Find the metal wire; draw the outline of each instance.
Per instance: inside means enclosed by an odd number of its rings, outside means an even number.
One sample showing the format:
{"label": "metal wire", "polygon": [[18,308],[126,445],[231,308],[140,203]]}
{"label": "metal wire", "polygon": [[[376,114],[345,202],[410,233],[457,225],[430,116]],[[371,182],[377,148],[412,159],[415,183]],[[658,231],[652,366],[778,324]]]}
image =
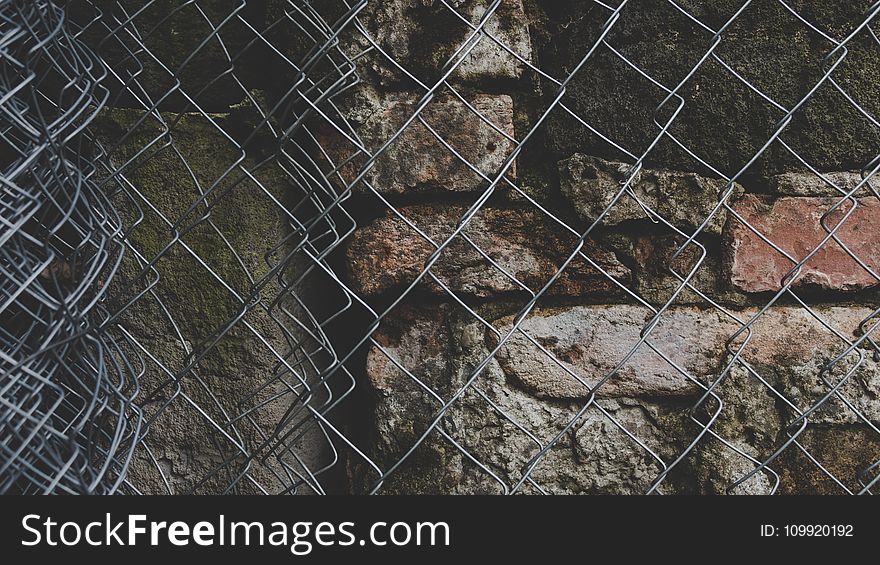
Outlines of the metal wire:
{"label": "metal wire", "polygon": [[104,70],[99,60],[72,37],[63,25],[64,11],[53,5],[4,2],[0,8],[3,23],[2,128],[3,155],[2,309],[2,454],[0,491],[31,493],[64,492],[113,492],[121,483],[141,426],[140,410],[133,403],[140,369],[120,354],[121,343],[109,336],[104,325],[111,315],[102,304],[122,254],[120,217],[92,178],[94,167],[76,140],[79,131],[107,98],[109,92],[99,85]]}
{"label": "metal wire", "polygon": [[[805,475],[817,476],[830,492],[871,494],[880,478],[880,453],[867,455],[835,434],[854,429],[865,446],[880,441],[869,392],[857,386],[880,353],[872,335],[880,313],[874,292],[819,292],[804,283],[811,259],[838,248],[877,283],[876,265],[842,236],[857,211],[880,197],[872,184],[880,154],[859,163],[859,180],[846,184],[788,136],[811,102],[827,89],[867,130],[880,130],[871,108],[852,94],[844,66],[854,46],[880,47],[873,27],[880,3],[860,7],[858,21],[825,23],[813,2],[745,0],[713,13],[697,3],[671,0],[566,3],[570,8],[525,4],[531,18],[508,21],[516,1],[424,2],[325,1],[80,0],[69,2],[0,0],[2,206],[0,244],[0,493],[82,493],[573,492],[705,493],[704,473],[729,493],[787,491]],[[826,193],[822,241],[795,254],[743,214],[736,202],[775,159],[814,177]],[[546,165],[548,132],[561,122],[593,140],[589,151],[620,164],[618,186],[591,218],[574,214],[556,187],[537,193],[530,171]],[[724,51],[759,7],[786,13],[791,31],[810,36],[825,58],[786,72],[799,76],[795,94],[781,94],[747,75]],[[610,334],[619,356],[600,362],[601,374],[585,374],[532,326],[542,312],[607,305],[628,306],[636,334]],[[741,151],[742,160],[725,160],[687,135],[701,82],[713,80],[771,113],[775,124],[744,148],[732,131],[715,131],[720,146]],[[731,297],[730,289],[705,284],[706,275],[720,276],[717,226],[726,221],[761,241],[791,264],[776,289]],[[605,65],[646,86],[635,96],[654,128],[636,145],[579,105],[576,85]],[[594,247],[628,229],[656,244],[674,242],[662,262],[669,292],[649,295]],[[717,185],[718,200],[684,225],[672,211],[686,193],[647,198],[639,183],[667,167],[670,148]],[[621,29],[652,35],[644,10],[690,31],[699,56],[671,74],[647,64],[619,38]],[[577,390],[552,400],[519,395],[505,380],[500,364],[515,348]],[[532,53],[525,27],[547,13],[589,36],[586,48],[568,63]],[[765,324],[805,327],[803,350],[828,353],[788,384],[758,359],[780,350]],[[688,307],[713,322],[698,328],[698,354],[713,364],[704,375],[685,365],[669,331]],[[616,392],[633,368],[664,373],[690,392],[666,400]],[[427,30],[406,25],[406,9],[427,9],[446,40],[462,32],[447,49],[429,50]],[[553,255],[544,277],[514,270],[508,258],[532,244]],[[374,251],[357,242],[369,230],[380,230],[379,242],[405,275],[387,272],[390,262],[357,274]],[[840,444],[856,470],[844,477],[821,443]],[[603,290],[595,295],[560,291],[586,271]],[[843,327],[827,307],[840,303],[859,315],[857,327]],[[512,106],[530,108],[507,118],[484,97],[512,96]],[[750,399],[761,396],[778,419],[758,420]],[[519,234],[502,239],[481,235],[491,221]],[[622,224],[611,218],[634,205],[641,215]],[[508,75],[487,78],[482,66],[495,61]],[[461,135],[492,138],[490,145],[461,144]],[[367,289],[364,276],[393,279]],[[820,414],[839,413],[836,427]]]}

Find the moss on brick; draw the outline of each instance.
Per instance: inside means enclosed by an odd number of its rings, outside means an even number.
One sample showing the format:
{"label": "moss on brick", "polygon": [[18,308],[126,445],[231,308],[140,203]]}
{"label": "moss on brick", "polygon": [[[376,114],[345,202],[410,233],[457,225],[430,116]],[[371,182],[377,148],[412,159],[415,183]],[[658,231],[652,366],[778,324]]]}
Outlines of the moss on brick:
{"label": "moss on brick", "polygon": [[[769,138],[783,114],[710,57],[679,91],[686,104],[668,131],[704,159],[727,175],[738,171]],[[834,47],[776,3],[754,2],[727,28],[714,52],[751,84],[789,108],[801,99],[823,76],[823,59]],[[604,46],[575,74],[563,102],[588,123],[636,155],[640,155],[659,131],[653,120],[665,123],[676,107],[673,102],[654,115],[667,93],[642,77]],[[711,47],[711,33],[698,27],[666,2],[651,0],[627,4],[606,40],[638,67],[669,87],[675,86]],[[819,170],[861,167],[880,151],[880,132],[828,83],[796,114],[781,138]],[[610,13],[598,7],[586,8],[572,1],[568,10],[556,15],[556,40],[538,57],[541,66],[560,80],[569,74],[592,47]],[[867,112],[880,111],[880,92],[876,87],[876,78],[880,73],[880,47],[860,37],[848,46],[850,53],[834,75]],[[580,151],[619,159],[617,151],[560,110],[555,112],[547,126],[551,145],[562,157]],[[841,34],[861,21],[865,7],[857,3],[824,3],[820,10],[810,3],[818,27],[826,25]],[[698,163],[666,138],[648,156],[651,163],[688,170],[700,170]],[[777,142],[754,167],[766,173],[799,168],[797,161]],[[720,26],[742,2],[722,2],[712,5],[690,2],[694,15]]]}

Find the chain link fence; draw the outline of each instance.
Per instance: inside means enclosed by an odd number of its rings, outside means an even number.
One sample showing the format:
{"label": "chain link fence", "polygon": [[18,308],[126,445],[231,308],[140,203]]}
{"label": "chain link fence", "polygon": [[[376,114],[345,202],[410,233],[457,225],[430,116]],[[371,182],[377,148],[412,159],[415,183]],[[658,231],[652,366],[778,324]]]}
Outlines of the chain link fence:
{"label": "chain link fence", "polygon": [[373,0],[76,0],[68,2],[0,0],[2,207],[0,241],[0,491],[7,493],[750,493],[802,492],[872,493],[880,476],[880,350],[872,337],[878,317],[878,198],[873,179],[880,164],[880,42],[873,28],[880,4],[769,0],[691,1]]}

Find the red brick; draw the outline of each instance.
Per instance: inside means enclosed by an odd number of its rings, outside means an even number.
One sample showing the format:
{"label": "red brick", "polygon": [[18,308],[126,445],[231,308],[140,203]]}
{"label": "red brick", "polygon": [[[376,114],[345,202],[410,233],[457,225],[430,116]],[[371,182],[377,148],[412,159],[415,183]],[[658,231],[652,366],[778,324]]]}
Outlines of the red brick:
{"label": "red brick", "polygon": [[[799,261],[811,253],[827,234],[820,222],[822,215],[832,208],[838,199],[832,198],[785,197],[772,201],[753,195],[747,195],[734,205],[734,209],[744,220],[777,246]],[[781,288],[782,278],[795,266],[793,262],[765,242],[744,223],[730,215],[726,230],[730,282],[736,288],[745,292],[775,291]],[[877,285],[879,281],[861,266],[835,241],[830,240],[805,264],[793,286],[812,285],[825,289],[844,291],[859,290]],[[858,199],[858,207],[836,233],[840,241],[875,272],[880,264],[880,246],[877,239],[877,230],[880,225],[880,204],[873,198]],[[846,204],[825,221],[827,226],[834,228],[850,206]]]}
{"label": "red brick", "polygon": [[[486,297],[511,292],[525,292],[507,274],[514,276],[533,291],[541,289],[553,276],[577,246],[577,237],[564,231],[540,213],[527,209],[484,208],[473,217],[463,232],[471,241],[456,236],[430,270],[453,291],[471,296]],[[389,213],[355,232],[346,250],[346,259],[350,287],[362,296],[377,295],[394,288],[404,288],[422,272],[425,262],[436,249],[398,217]],[[591,240],[587,240],[581,251],[605,272],[599,271],[579,256],[572,260],[547,292],[551,295],[580,296],[606,295],[618,291],[614,279],[626,284],[631,278],[631,271],[618,261],[614,253]],[[442,242],[450,235],[466,212],[466,207],[450,204],[402,206],[400,212],[436,242]],[[441,295],[446,292],[427,276],[422,282],[430,290]],[[483,257],[472,245],[484,251],[506,274]]]}

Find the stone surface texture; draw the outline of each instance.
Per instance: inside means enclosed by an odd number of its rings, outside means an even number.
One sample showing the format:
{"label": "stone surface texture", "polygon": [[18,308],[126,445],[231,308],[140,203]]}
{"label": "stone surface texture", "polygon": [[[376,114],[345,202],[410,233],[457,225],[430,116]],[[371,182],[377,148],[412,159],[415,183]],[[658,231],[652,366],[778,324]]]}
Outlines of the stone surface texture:
{"label": "stone surface texture", "polygon": [[[444,416],[441,427],[432,432],[388,486],[394,492],[497,493],[500,485],[453,446],[450,437],[507,482],[520,480],[540,441],[547,441],[575,419],[574,429],[528,475],[544,490],[561,493],[632,493],[645,491],[663,468],[643,447],[668,460],[701,430],[684,414],[704,388],[720,377],[728,341],[742,324],[710,311],[689,307],[671,309],[619,371],[596,390],[596,404],[575,421],[579,409],[589,402],[589,390],[630,352],[650,314],[644,309],[620,305],[538,310],[525,319],[478,374],[468,390]],[[712,430],[734,448],[712,439],[695,451],[681,469],[684,476],[671,476],[666,483],[666,492],[726,493],[730,484],[756,469],[750,458],[767,457],[779,444],[785,424],[797,415],[790,409],[781,409],[776,390],[795,400],[802,414],[838,383],[824,384],[816,377],[816,368],[850,347],[802,308],[778,307],[758,319],[740,356],[754,373],[738,362],[714,390],[726,407]],[[380,461],[395,462],[428,428],[443,403],[464,386],[511,328],[512,318],[498,318],[489,329],[458,307],[444,306],[432,310],[404,308],[399,316],[385,322],[367,356],[367,376],[374,391],[375,458]],[[856,374],[839,389],[842,396],[811,416],[814,427],[880,422],[880,404],[874,391],[880,382],[877,363],[865,356]],[[870,309],[829,307],[816,309],[823,320],[843,335],[852,335]],[[774,481],[767,473],[759,473],[730,491],[737,493],[768,493]],[[784,486],[792,492],[809,492],[810,486],[791,481]],[[615,420],[637,436],[645,445],[641,446],[621,431]],[[756,310],[735,311],[740,321],[746,323]],[[790,473],[812,473],[803,460]],[[741,339],[729,343],[734,352],[743,343]],[[692,376],[689,380],[673,367],[673,363]],[[860,350],[849,352],[855,364]]]}
{"label": "stone surface texture", "polygon": [[[477,213],[467,224],[460,234],[454,237],[430,270],[450,291],[478,297],[489,297],[500,294],[537,292],[547,284],[578,246],[578,237],[564,232],[555,222],[533,209],[489,208]],[[347,269],[353,289],[363,295],[374,295],[394,289],[400,291],[421,274],[427,260],[453,233],[468,210],[464,206],[405,206],[398,211],[414,228],[395,214],[389,214],[360,229],[353,237],[346,251]],[[580,250],[593,264],[578,254],[548,290],[547,294],[585,297],[593,295],[605,296],[618,290],[615,281],[629,283],[630,270],[610,251],[590,240]],[[443,287],[427,275],[421,282],[433,291],[443,295]]]}
{"label": "stone surface texture", "polygon": [[[398,64],[424,82],[439,79],[449,58],[464,58],[453,74],[453,80],[468,81],[514,79],[521,77],[525,64],[520,60],[531,61],[532,55],[529,32],[521,0],[502,0],[498,6],[485,20],[481,37],[466,54],[458,49],[470,47],[468,39],[487,13],[492,4],[490,0],[465,0],[451,3],[457,14],[441,2],[433,0],[421,1],[394,0],[367,4],[361,14],[361,20],[372,40],[378,43],[385,55],[375,55],[366,66],[375,74],[380,84],[403,81],[406,76],[397,68]],[[353,34],[351,50],[362,49],[371,42],[359,34]]]}
{"label": "stone surface texture", "polygon": [[[281,198],[288,188],[286,179],[274,168],[253,167],[255,182],[240,172],[226,177],[199,213],[185,214],[200,193],[174,149],[178,150],[204,188],[223,176],[240,154],[218,128],[225,126],[223,116],[213,116],[214,124],[202,115],[163,114],[164,123],[174,124],[169,133],[174,145],[155,143],[154,154],[123,172],[139,192],[132,201],[120,193],[115,201],[133,228],[128,237],[132,247],[115,279],[111,299],[115,304],[145,293],[119,320],[139,345],[133,353],[146,357],[146,373],[141,380],[141,403],[148,418],[177,390],[169,371],[184,371],[179,390],[199,407],[179,396],[158,415],[147,443],[151,452],[140,449],[130,472],[131,479],[144,493],[166,493],[166,480],[173,492],[221,493],[225,477],[211,473],[236,447],[214,427],[224,423],[228,415],[251,409],[251,424],[241,425],[243,445],[255,449],[283,418],[296,399],[280,385],[260,390],[267,377],[278,370],[281,355],[291,355],[282,322],[296,339],[305,339],[291,321],[257,308],[244,310],[254,292],[276,295],[281,291],[273,281],[258,289],[255,283],[269,271],[266,253],[289,235],[288,220],[264,191]],[[115,109],[103,112],[94,125],[99,138],[114,140],[130,130],[130,137],[111,153],[123,163],[151,141],[164,139],[161,125],[150,117],[138,125],[140,111]],[[296,441],[303,458],[319,466],[326,456],[324,439],[311,434]],[[283,472],[277,461],[271,459],[264,465],[255,465],[251,473],[270,490],[279,487],[276,473]],[[253,329],[237,324],[226,332],[225,326],[240,315]],[[182,218],[178,237],[163,217],[172,222]],[[304,260],[295,261],[290,273],[307,265]],[[153,268],[145,267],[158,256]],[[293,313],[296,306],[284,301]],[[204,484],[195,482],[209,476]]]}
{"label": "stone surface texture", "polygon": [[871,175],[845,171],[823,173],[822,176],[812,173],[789,172],[774,176],[768,179],[772,193],[784,196],[835,196],[839,197],[851,194],[855,197],[868,196],[877,185],[878,178]]}
{"label": "stone surface texture", "polygon": [[[601,401],[602,410],[590,410],[577,421],[577,428],[546,453],[535,468],[527,469],[530,460],[540,448],[538,442],[547,442],[576,417],[581,404],[573,401],[547,403],[512,383],[494,359],[482,371],[475,386],[444,417],[442,429],[504,481],[517,481],[526,473],[547,493],[636,493],[646,489],[661,467],[648,450],[627,436],[620,426],[636,431],[650,450],[670,453],[676,443],[663,436],[663,428],[678,429],[684,424],[672,410],[650,400],[606,399]],[[444,305],[432,315],[423,311],[406,309],[375,337],[381,347],[372,348],[367,357],[367,375],[375,392],[373,456],[382,463],[397,460],[426,431],[441,403],[466,382],[473,371],[488,354],[486,332],[477,321]],[[458,493],[466,494],[503,492],[502,486],[450,443],[439,431],[434,431],[384,487],[386,492]],[[425,392],[424,386],[430,387],[440,398]],[[540,492],[534,487],[527,487],[526,492]]]}
{"label": "stone surface texture", "polygon": [[[728,247],[731,285],[744,292],[776,291],[792,277],[788,274],[797,263],[809,257],[794,281],[794,286],[813,285],[823,289],[841,291],[855,291],[875,286],[880,282],[876,275],[880,260],[880,248],[877,244],[875,224],[880,206],[876,198],[860,198],[854,209],[851,201],[845,201],[839,206],[835,207],[840,199],[784,197],[771,201],[755,195],[748,195],[734,205],[738,217],[731,217],[726,235]],[[835,229],[836,239],[826,239],[829,232]],[[779,250],[767,243],[765,238],[770,240]],[[860,264],[851,254],[855,255],[864,265]]]}
{"label": "stone surface texture", "polygon": [[[401,194],[427,191],[472,192],[486,189],[500,172],[513,147],[513,100],[507,95],[476,94],[465,102],[454,96],[440,95],[430,101],[413,121],[408,121],[419,107],[420,97],[407,93],[382,94],[365,89],[344,100],[342,106],[365,150],[371,155],[390,142],[386,149],[375,159],[363,180],[374,190],[383,194]],[[328,124],[322,124],[320,140],[335,167],[355,156],[342,167],[345,184],[356,179],[370,157]],[[506,171],[511,177],[515,176],[515,163]],[[367,190],[363,183],[358,183],[357,190]]]}
{"label": "stone surface texture", "polygon": [[[880,209],[873,179],[854,192],[858,205],[829,242],[807,261],[789,292],[758,316],[795,262],[806,257],[827,235],[819,219],[862,180],[880,149],[880,131],[868,116],[880,116],[880,50],[866,32],[854,38],[832,76],[850,100],[825,79],[779,135],[734,183],[725,207],[717,208],[728,183],[761,150],[784,115],[823,78],[834,44],[793,15],[781,2],[751,2],[729,26],[742,1],[631,0],[612,19],[607,5],[586,0],[390,0],[359,3],[356,25],[346,26],[325,61],[298,74],[315,32],[287,0],[248,1],[243,11],[218,1],[180,4],[158,0],[135,18],[143,47],[163,62],[131,70],[170,128],[123,106],[144,106],[133,96],[115,96],[93,126],[100,142],[128,138],[110,154],[120,164],[148,147],[126,170],[130,191],[112,193],[127,226],[130,249],[114,283],[110,307],[145,294],[119,321],[134,339],[130,346],[153,355],[141,387],[150,390],[190,364],[180,389],[192,402],[175,402],[156,419],[149,452],[139,451],[129,477],[143,492],[223,492],[227,477],[210,473],[237,449],[204,422],[254,408],[238,440],[245,450],[260,444],[298,401],[289,389],[270,387],[251,397],[295,352],[290,339],[310,344],[308,332],[283,312],[301,313],[281,287],[296,280],[295,292],[321,303],[328,284],[352,291],[319,337],[335,345],[355,388],[338,430],[389,475],[383,479],[340,440],[338,491],[422,494],[548,493],[571,494],[701,493],[765,494],[775,490],[793,494],[857,492],[871,477],[858,475],[880,458],[880,365],[872,336],[853,346],[876,322]],[[341,202],[329,216],[344,239],[322,265],[340,278],[322,277],[313,255],[301,254],[284,274],[271,271],[279,257],[295,251],[290,215],[301,213],[297,175],[326,189],[307,196]],[[348,72],[343,93],[325,102],[282,147],[296,150],[297,170],[282,170],[264,141],[277,142],[262,124],[264,111],[342,70]],[[792,0],[786,4],[834,38],[847,37],[871,3]],[[291,445],[312,471],[327,462],[326,438],[313,434]],[[283,486],[284,466],[269,456],[249,473],[269,489]],[[271,126],[283,132],[304,108],[285,102],[273,111]],[[221,32],[235,68],[218,42],[210,41],[183,65],[214,24],[235,12]],[[352,2],[310,3],[330,23],[346,15]],[[152,395],[143,407],[148,418],[167,400],[175,384]],[[723,33],[712,55],[693,71],[713,44],[713,32],[694,23],[681,9]],[[641,171],[611,209],[631,167],[648,149]],[[115,1],[94,0],[110,20],[123,16]],[[753,475],[794,433],[798,443]],[[129,53],[109,43],[100,48],[110,63]],[[699,437],[696,445],[658,485],[654,481]],[[257,292],[267,302],[280,297],[271,313],[252,305]],[[498,4],[471,44],[466,41],[491,5]],[[832,228],[852,206],[847,202],[825,221]],[[459,48],[464,60],[438,85]],[[543,296],[530,301],[575,254]],[[570,74],[560,105],[545,113]],[[258,43],[244,22],[268,31]],[[423,269],[440,244],[445,246],[425,276]],[[98,46],[97,26],[81,35]],[[694,268],[690,289],[678,289]]]}
{"label": "stone surface texture", "polygon": [[[623,163],[607,161],[581,153],[559,162],[560,184],[562,193],[571,203],[578,215],[589,223],[601,218],[603,225],[612,226],[631,220],[649,220],[650,216],[639,202],[674,226],[691,230],[702,225],[705,220],[709,220],[705,228],[706,233],[720,233],[725,217],[723,208],[712,214],[718,204],[720,195],[726,185],[724,181],[703,177],[694,173],[647,169],[638,172],[628,191],[618,198],[631,168]],[[734,193],[741,193],[742,188],[734,185]]]}
{"label": "stone surface texture", "polygon": [[[264,29],[266,22],[266,2],[231,3],[224,0],[203,0],[197,3],[182,3],[176,0],[160,0],[144,3],[120,3],[113,0],[96,0],[82,6],[73,5],[70,12],[75,19],[81,10],[82,23],[89,23],[81,38],[113,68],[120,80],[107,80],[103,83],[120,96],[112,102],[117,105],[140,108],[146,95],[164,110],[197,112],[197,107],[209,112],[223,112],[246,96],[240,81],[264,85],[272,73],[265,73],[271,53],[257,37],[256,31]],[[131,96],[121,82],[127,81],[126,86],[138,96]],[[107,40],[108,30],[119,30]],[[233,71],[239,80],[233,78]]]}
{"label": "stone surface texture", "polygon": [[[752,2],[726,29],[714,52],[730,69],[710,56],[678,91],[685,104],[680,110],[675,99],[660,107],[669,92],[655,85],[609,49],[598,49],[569,82],[563,101],[569,109],[603,135],[637,156],[644,152],[678,109],[668,131],[695,155],[730,176],[746,165],[770,138],[784,112],[760,96],[729,69],[783,107],[791,108],[823,77],[823,60],[834,46],[779,3]],[[669,3],[650,0],[627,4],[615,16],[603,7],[575,1],[545,8],[553,37],[537,55],[538,65],[559,80],[568,77],[610,24],[611,29],[604,39],[631,63],[670,90],[686,77],[710,48],[713,34]],[[797,112],[779,138],[806,161],[823,172],[859,169],[873,159],[880,149],[880,132],[847,98],[826,81]],[[874,40],[867,34],[847,44],[848,55],[835,70],[837,83],[866,111],[875,116],[880,108],[880,94],[875,87],[880,61]],[[547,131],[550,144],[562,157],[580,151],[615,158],[620,152],[561,110],[551,117]],[[791,5],[802,17],[832,35],[847,36],[864,18],[867,2],[836,3],[800,1]],[[744,4],[736,0],[715,2],[689,1],[678,5],[714,29],[720,29]],[[665,136],[648,155],[649,164],[692,171],[701,169],[696,159]],[[773,143],[751,169],[771,174],[804,167],[782,144]],[[556,91],[548,83],[548,96]]]}

